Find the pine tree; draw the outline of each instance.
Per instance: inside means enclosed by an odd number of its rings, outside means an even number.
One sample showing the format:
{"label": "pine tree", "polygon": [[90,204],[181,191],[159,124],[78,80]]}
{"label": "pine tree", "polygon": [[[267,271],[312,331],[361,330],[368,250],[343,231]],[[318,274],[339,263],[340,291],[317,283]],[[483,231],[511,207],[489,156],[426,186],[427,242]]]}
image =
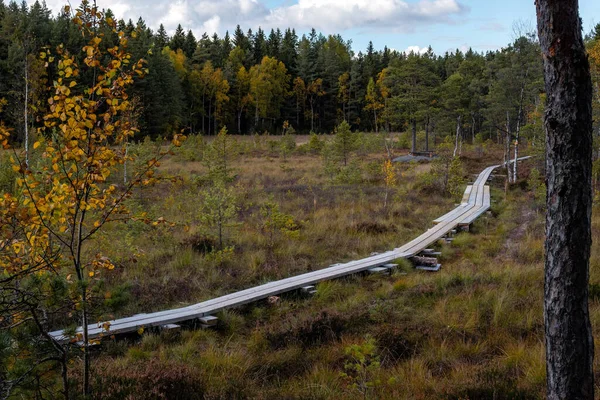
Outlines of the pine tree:
{"label": "pine tree", "polygon": [[252,52],[254,59],[254,64],[260,64],[263,58],[267,54],[266,42],[266,38],[263,30],[259,27],[257,32],[253,38],[252,48]]}
{"label": "pine tree", "polygon": [[178,25],[174,34],[170,41],[169,45],[170,49],[175,51],[179,49],[183,49],[185,45],[186,38],[185,33],[180,23]]}
{"label": "pine tree", "polygon": [[195,37],[192,31],[188,30],[182,49],[184,53],[188,59],[191,59],[193,56],[197,46],[197,42]]}
{"label": "pine tree", "polygon": [[163,24],[160,24],[160,26],[158,30],[156,35],[154,37],[154,43],[158,51],[162,50],[165,46],[167,46],[170,41],[170,39],[165,29]]}
{"label": "pine tree", "polygon": [[277,31],[271,29],[268,39],[266,43],[266,55],[281,60],[280,55],[281,48],[282,42],[282,36],[281,32],[278,27]]}
{"label": "pine tree", "polygon": [[350,126],[346,121],[342,121],[336,128],[335,132],[335,136],[333,142],[333,148],[336,155],[343,163],[346,167],[351,153],[356,149],[357,139],[356,134],[352,133]]}
{"label": "pine tree", "polygon": [[298,38],[294,30],[288,29],[285,31],[281,46],[280,59],[292,73],[296,74],[297,64],[297,46]]}

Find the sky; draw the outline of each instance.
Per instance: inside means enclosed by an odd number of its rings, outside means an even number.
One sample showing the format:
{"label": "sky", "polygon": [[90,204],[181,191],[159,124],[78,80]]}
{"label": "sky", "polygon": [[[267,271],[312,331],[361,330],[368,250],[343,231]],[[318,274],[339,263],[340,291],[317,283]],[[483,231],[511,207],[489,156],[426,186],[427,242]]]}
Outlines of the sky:
{"label": "sky", "polygon": [[[228,29],[231,34],[238,23],[245,32],[250,28],[254,31],[260,26],[268,33],[271,28],[295,28],[298,34],[309,32],[312,27],[325,34],[341,34],[344,39],[352,41],[352,49],[356,52],[366,50],[370,39],[378,50],[385,46],[400,51],[418,51],[430,46],[439,54],[456,49],[466,50],[470,48],[479,53],[507,46],[518,36],[515,32],[535,30],[535,9],[534,0],[323,0],[96,0],[100,8],[110,8],[118,18],[137,20],[140,15],[154,31],[162,23],[171,35],[179,23],[186,31],[190,28],[198,39],[205,31],[211,36],[215,32],[222,37]],[[589,32],[600,20],[600,0],[579,0],[581,17],[584,24],[584,33]],[[65,5],[67,0],[46,0],[47,6],[55,12]],[[77,8],[79,0],[73,0],[70,5]],[[36,0],[27,0],[31,4]]]}

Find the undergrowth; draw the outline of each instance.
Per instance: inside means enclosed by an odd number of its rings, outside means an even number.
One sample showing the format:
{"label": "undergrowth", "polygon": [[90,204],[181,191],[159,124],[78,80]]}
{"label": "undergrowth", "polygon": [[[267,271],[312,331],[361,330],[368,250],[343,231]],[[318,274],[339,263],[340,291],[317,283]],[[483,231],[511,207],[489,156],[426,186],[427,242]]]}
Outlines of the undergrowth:
{"label": "undergrowth", "polygon": [[[390,276],[354,276],[318,284],[316,295],[284,294],[277,301],[257,303],[221,313],[216,329],[198,330],[185,323],[180,333],[147,333],[127,346],[108,340],[94,368],[95,386],[102,390],[102,398],[196,398],[327,399],[331,398],[432,399],[543,399],[545,384],[542,305],[543,285],[543,215],[526,185],[512,185],[505,194],[502,180],[493,181],[491,212],[478,219],[468,233],[458,233],[452,243],[436,245],[443,267],[439,273],[418,272],[404,259]],[[398,180],[386,210],[383,206],[383,178],[372,165],[383,164],[385,154],[375,141],[353,157],[360,179],[337,180],[330,177],[319,154],[324,145],[321,137],[297,138],[297,147],[283,157],[271,138],[236,138],[236,157],[232,164],[240,209],[223,234],[228,251],[215,256],[215,237],[198,216],[197,190],[205,185],[201,151],[211,142],[194,138],[198,150],[187,149],[161,167],[165,175],[179,175],[181,180],[132,197],[133,205],[173,223],[149,227],[140,223],[114,227],[100,240],[100,246],[110,244],[119,271],[106,285],[128,281],[132,298],[118,313],[145,312],[206,299],[243,288],[395,248],[422,233],[435,218],[452,208],[454,199],[435,193],[422,177],[430,172],[428,164],[395,164]],[[600,245],[595,244],[592,252],[590,289],[592,326],[600,326]],[[278,205],[283,225],[269,225],[260,210],[267,200]],[[477,157],[466,151],[465,165],[470,174],[493,162],[490,155]],[[594,233],[600,232],[600,218],[594,218]]]}

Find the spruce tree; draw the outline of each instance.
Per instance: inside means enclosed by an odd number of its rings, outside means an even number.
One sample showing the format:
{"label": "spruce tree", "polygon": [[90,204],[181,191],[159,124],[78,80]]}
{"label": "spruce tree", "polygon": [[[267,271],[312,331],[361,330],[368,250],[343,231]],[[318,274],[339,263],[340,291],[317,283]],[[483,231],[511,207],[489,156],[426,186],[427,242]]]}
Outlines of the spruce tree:
{"label": "spruce tree", "polygon": [[182,49],[184,53],[188,59],[191,59],[193,56],[197,46],[197,42],[195,37],[192,31],[188,30]]}
{"label": "spruce tree", "polygon": [[179,49],[183,49],[185,45],[185,41],[186,39],[184,31],[180,23],[177,27],[175,32],[173,36],[170,41],[169,46],[172,50],[176,51]]}
{"label": "spruce tree", "polygon": [[163,24],[160,24],[160,26],[154,38],[154,42],[155,46],[159,51],[163,49],[166,45],[167,46],[170,40],[166,31]]}

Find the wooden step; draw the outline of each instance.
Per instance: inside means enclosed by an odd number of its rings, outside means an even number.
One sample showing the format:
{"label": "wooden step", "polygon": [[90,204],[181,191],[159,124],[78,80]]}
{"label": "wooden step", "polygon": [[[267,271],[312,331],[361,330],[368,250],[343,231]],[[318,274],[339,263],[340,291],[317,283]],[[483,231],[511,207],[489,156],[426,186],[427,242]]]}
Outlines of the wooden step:
{"label": "wooden step", "polygon": [[204,325],[210,326],[214,326],[217,324],[218,320],[218,318],[214,316],[210,315],[202,317],[199,318],[199,322]]}
{"label": "wooden step", "polygon": [[181,329],[181,326],[176,324],[164,324],[166,325],[161,325],[160,328],[161,330],[170,331],[177,331]]}
{"label": "wooden step", "polygon": [[302,293],[310,294],[312,292],[316,292],[315,287],[314,285],[309,285],[307,286],[301,287],[300,289]]}
{"label": "wooden step", "polygon": [[434,266],[438,265],[438,259],[434,257],[427,257],[415,256],[410,259],[415,265],[422,266]]}
{"label": "wooden step", "polygon": [[390,272],[390,270],[389,268],[381,267],[375,267],[367,270],[369,274],[385,274]]}
{"label": "wooden step", "polygon": [[415,268],[422,271],[433,272],[437,272],[440,270],[441,266],[441,264],[438,264],[434,266],[428,266],[424,265],[416,266]]}

